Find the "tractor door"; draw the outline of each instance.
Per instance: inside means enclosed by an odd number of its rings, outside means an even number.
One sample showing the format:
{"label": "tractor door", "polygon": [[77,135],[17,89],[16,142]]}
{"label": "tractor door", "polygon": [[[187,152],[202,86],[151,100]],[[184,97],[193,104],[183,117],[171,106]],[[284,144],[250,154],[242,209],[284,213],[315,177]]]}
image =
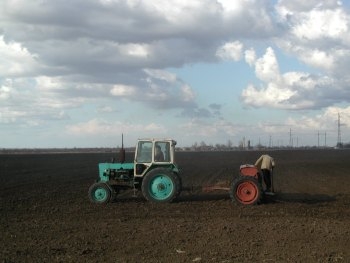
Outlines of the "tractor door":
{"label": "tractor door", "polygon": [[142,176],[142,175],[147,168],[151,166],[153,157],[153,143],[152,141],[144,140],[146,141],[141,140],[143,141],[139,141],[136,149],[135,156],[135,167],[134,172],[135,170],[135,176]]}

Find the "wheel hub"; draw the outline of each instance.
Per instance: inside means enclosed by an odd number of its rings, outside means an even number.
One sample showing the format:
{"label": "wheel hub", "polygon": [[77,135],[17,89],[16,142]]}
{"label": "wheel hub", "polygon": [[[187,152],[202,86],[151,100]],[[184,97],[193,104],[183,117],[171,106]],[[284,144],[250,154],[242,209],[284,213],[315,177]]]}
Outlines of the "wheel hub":
{"label": "wheel hub", "polygon": [[166,188],[166,186],[162,183],[161,183],[157,185],[157,190],[160,191],[164,191]]}
{"label": "wheel hub", "polygon": [[258,195],[258,190],[254,184],[252,182],[246,181],[247,182],[243,182],[237,187],[236,194],[237,198],[239,199],[241,203],[249,204],[254,202],[256,199]]}
{"label": "wheel hub", "polygon": [[103,189],[97,189],[95,192],[95,196],[96,200],[102,200],[106,198],[106,191]]}

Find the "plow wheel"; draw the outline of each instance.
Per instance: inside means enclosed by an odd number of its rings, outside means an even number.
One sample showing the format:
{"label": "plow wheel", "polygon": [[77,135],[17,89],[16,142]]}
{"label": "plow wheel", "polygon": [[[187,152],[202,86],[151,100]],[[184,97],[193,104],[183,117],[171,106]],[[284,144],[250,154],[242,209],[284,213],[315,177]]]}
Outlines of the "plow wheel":
{"label": "plow wheel", "polygon": [[89,189],[89,198],[91,202],[99,204],[104,204],[108,202],[111,198],[112,194],[108,186],[104,183],[94,183]]}
{"label": "plow wheel", "polygon": [[230,195],[233,201],[237,202],[238,204],[249,205],[253,205],[258,204],[261,202],[262,198],[262,187],[258,180],[250,176],[241,176],[235,180],[232,184],[230,192]]}
{"label": "plow wheel", "polygon": [[144,196],[148,201],[160,203],[162,202],[167,203],[171,202],[175,198],[179,195],[181,189],[181,184],[178,176],[171,171],[167,169],[160,168],[156,168],[148,173],[143,180],[142,185],[142,192]]}

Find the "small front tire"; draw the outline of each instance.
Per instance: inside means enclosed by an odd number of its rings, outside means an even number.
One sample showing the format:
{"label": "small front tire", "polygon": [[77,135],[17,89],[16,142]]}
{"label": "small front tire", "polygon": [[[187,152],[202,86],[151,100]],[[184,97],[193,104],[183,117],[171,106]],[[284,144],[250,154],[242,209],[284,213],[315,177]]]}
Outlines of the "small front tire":
{"label": "small front tire", "polygon": [[99,204],[104,204],[110,201],[112,194],[110,188],[104,183],[94,183],[89,189],[89,198],[91,202]]}

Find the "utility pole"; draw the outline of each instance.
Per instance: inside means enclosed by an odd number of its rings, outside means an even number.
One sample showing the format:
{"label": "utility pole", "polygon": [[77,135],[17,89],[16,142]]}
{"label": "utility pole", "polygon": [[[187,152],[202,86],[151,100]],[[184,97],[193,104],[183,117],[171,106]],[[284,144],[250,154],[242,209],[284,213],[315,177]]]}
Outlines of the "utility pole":
{"label": "utility pole", "polygon": [[340,127],[341,127],[340,117],[340,113],[338,113],[338,131],[337,146],[340,147],[341,147],[341,131]]}

